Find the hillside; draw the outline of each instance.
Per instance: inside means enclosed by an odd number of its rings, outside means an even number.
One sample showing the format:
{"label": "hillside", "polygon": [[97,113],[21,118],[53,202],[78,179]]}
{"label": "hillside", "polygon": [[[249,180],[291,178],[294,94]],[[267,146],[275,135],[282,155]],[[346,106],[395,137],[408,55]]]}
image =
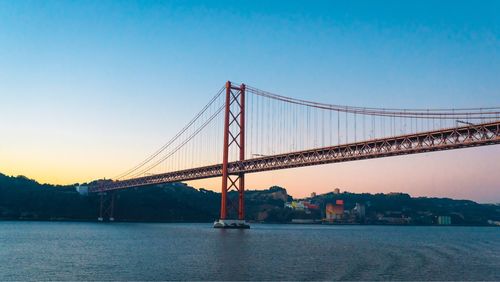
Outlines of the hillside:
{"label": "hillside", "polygon": [[[361,221],[350,221],[350,223],[381,224],[389,223],[420,224],[435,224],[437,216],[451,216],[453,224],[468,225],[487,225],[489,221],[500,221],[500,206],[479,204],[472,201],[434,198],[413,198],[403,193],[381,194],[328,193],[301,200],[316,205],[317,209],[301,210],[286,208],[285,203],[295,201],[282,187],[272,187],[266,190],[248,190],[245,195],[246,203],[246,218],[251,221],[285,223],[297,219],[320,220],[325,218],[325,206],[339,200],[343,200],[346,218],[358,203],[366,207],[366,217]],[[116,219],[122,221],[192,222],[211,222],[217,219],[219,214],[220,194],[209,190],[193,188],[181,182],[119,191],[116,196],[115,215]],[[7,220],[75,220],[94,221],[98,216],[98,198],[96,194],[87,196],[81,195],[71,186],[61,186],[42,184],[22,176],[13,177],[0,174],[0,219]],[[236,199],[236,192],[230,192],[229,199]]]}
{"label": "hillside", "polygon": [[[194,222],[210,222],[218,219],[220,204],[220,194],[209,190],[194,188],[182,183],[173,183],[148,187],[135,188],[119,191],[116,196],[115,215],[117,220],[131,221]],[[98,197],[95,193],[88,196],[80,195],[73,186],[60,186],[40,184],[23,176],[12,177],[0,174],[0,219],[19,220],[95,220],[98,216]],[[284,189],[275,188],[269,190],[259,191],[248,191],[246,195],[247,203],[247,213],[249,219],[256,219],[260,210],[273,209],[282,209],[285,201],[290,198]],[[232,191],[228,197],[235,198],[236,194]]]}

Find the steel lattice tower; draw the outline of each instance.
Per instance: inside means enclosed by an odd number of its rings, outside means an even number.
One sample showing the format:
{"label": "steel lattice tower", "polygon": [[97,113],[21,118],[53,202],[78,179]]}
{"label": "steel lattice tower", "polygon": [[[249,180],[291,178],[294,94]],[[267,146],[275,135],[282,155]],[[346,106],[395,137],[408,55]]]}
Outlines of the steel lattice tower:
{"label": "steel lattice tower", "polygon": [[245,85],[233,86],[230,81],[226,81],[226,88],[224,124],[222,171],[221,205],[220,218],[219,222],[222,226],[215,225],[215,227],[228,227],[228,212],[229,208],[237,207],[232,203],[228,197],[228,192],[233,189],[238,192],[238,196],[237,217],[240,222],[230,222],[234,227],[238,226],[247,227],[248,225],[244,224],[245,213],[244,212],[244,196],[245,184],[243,172],[235,173],[231,173],[228,168],[230,148],[236,148],[239,152],[239,156],[238,160],[241,162],[245,160]]}

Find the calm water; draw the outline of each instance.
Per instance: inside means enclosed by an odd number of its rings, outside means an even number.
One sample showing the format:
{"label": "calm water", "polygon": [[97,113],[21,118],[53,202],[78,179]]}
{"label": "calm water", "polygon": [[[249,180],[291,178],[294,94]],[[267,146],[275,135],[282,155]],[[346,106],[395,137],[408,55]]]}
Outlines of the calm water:
{"label": "calm water", "polygon": [[249,230],[213,230],[210,224],[156,224],[126,223],[101,224],[93,223],[0,222],[0,280],[264,280],[430,280],[500,280],[500,228],[464,227],[414,227],[358,226],[255,225]]}

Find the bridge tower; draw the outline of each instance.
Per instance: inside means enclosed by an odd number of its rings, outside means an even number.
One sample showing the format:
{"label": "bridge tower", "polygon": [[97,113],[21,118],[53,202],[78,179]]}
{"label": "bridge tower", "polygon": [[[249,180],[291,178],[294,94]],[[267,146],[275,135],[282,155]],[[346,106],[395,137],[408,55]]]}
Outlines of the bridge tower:
{"label": "bridge tower", "polygon": [[114,221],[114,214],[115,196],[116,196],[114,191],[110,191],[106,192],[101,190],[98,195],[99,195],[99,214],[98,221],[102,222],[103,221],[107,221],[111,222]]}
{"label": "bridge tower", "polygon": [[[245,157],[245,84],[234,85],[228,80],[226,85],[224,125],[223,148],[222,173],[221,204],[220,219],[214,223],[214,228],[249,228],[245,221],[244,201],[245,177],[244,173],[231,173],[229,166],[229,154],[233,148],[239,152],[238,161],[244,161]],[[228,197],[228,193],[235,190],[238,195],[237,204]],[[237,218],[230,218],[232,209],[237,209]]]}

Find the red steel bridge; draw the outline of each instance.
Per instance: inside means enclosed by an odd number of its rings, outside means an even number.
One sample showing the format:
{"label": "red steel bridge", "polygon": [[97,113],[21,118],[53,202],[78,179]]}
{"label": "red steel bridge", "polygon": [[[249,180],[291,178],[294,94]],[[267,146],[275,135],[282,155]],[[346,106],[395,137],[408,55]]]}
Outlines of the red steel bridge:
{"label": "red steel bridge", "polygon": [[[220,221],[218,226],[244,226],[245,210],[244,204],[245,174],[266,171],[349,161],[463,148],[500,144],[500,107],[445,109],[404,109],[357,107],[320,103],[287,97],[260,90],[243,84],[235,84],[228,81],[191,121],[163,146],[135,166],[110,180],[95,181],[89,188],[89,192],[100,193],[100,220],[113,217],[114,191],[135,187],[215,177],[222,177]],[[229,191],[237,191],[235,198],[231,198]]]}

